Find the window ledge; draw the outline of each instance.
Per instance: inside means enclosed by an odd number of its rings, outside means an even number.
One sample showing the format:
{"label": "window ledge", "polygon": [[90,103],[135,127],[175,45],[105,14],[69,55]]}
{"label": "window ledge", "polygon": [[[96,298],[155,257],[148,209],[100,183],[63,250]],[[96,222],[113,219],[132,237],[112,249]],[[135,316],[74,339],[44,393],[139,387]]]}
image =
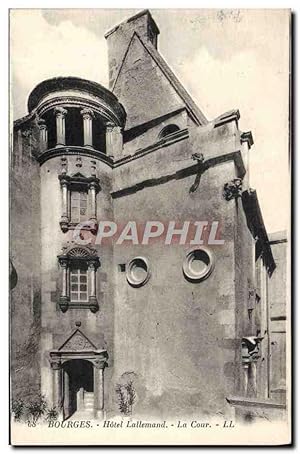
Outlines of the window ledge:
{"label": "window ledge", "polygon": [[60,297],[59,304],[59,306],[62,312],[66,312],[69,309],[90,309],[92,313],[96,313],[99,309],[99,305],[96,297],[89,297],[89,301],[87,302],[80,302],[70,301],[69,297]]}
{"label": "window ledge", "polygon": [[64,233],[68,232],[70,230],[75,230],[80,224],[80,231],[89,231],[93,233],[93,234],[97,233],[98,227],[98,222],[93,219],[89,219],[91,220],[81,221],[77,223],[75,222],[70,222],[63,220],[60,221],[60,225],[61,229]]}

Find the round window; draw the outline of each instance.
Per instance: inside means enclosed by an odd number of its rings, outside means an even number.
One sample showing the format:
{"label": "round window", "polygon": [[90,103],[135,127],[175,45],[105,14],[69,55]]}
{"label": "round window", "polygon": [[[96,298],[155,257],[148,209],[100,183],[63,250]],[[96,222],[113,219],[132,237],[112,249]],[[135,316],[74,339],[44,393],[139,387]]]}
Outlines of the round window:
{"label": "round window", "polygon": [[131,285],[135,287],[139,287],[143,285],[149,280],[150,276],[150,270],[148,261],[145,258],[141,257],[136,257],[129,262],[127,269],[127,280]]}
{"label": "round window", "polygon": [[211,273],[213,269],[213,259],[212,255],[210,251],[204,248],[200,248],[191,251],[187,254],[186,258],[183,264],[183,272],[185,276],[188,280],[198,282],[208,277]]}

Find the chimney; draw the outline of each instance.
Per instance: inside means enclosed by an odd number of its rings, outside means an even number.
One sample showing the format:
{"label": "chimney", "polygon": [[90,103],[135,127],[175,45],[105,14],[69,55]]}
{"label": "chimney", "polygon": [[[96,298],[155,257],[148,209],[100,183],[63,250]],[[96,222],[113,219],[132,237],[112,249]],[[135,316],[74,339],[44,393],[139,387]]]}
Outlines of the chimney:
{"label": "chimney", "polygon": [[149,11],[150,10],[143,10],[115,27],[105,34],[105,38],[107,39],[108,49],[109,77],[109,87],[112,89],[117,75],[128,46],[133,35],[136,32],[142,40],[152,44],[157,50],[157,38],[159,33],[160,33],[158,28]]}

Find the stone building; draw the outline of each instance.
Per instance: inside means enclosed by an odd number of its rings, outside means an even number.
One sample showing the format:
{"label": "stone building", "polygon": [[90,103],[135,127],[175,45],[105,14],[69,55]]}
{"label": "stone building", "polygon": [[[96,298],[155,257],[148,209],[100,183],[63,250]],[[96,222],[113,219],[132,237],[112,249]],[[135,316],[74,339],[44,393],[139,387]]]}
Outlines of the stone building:
{"label": "stone building", "polygon": [[[106,33],[109,58],[109,89],[91,81],[73,77],[60,77],[43,81],[33,89],[28,99],[28,115],[14,122],[11,161],[11,257],[12,265],[11,318],[12,397],[29,399],[41,392],[51,404],[59,408],[64,418],[82,415],[99,418],[119,415],[117,387],[132,383],[136,395],[132,414],[156,418],[204,415],[233,416],[235,412],[248,417],[268,413],[281,417],[285,410],[285,288],[286,238],[268,238],[255,191],[248,186],[248,154],[253,142],[252,133],[239,130],[239,110],[232,110],[209,122],[157,51],[159,30],[149,11],[143,11]],[[225,244],[181,244],[178,240],[169,245],[158,242],[119,245],[115,242],[82,244],[86,234],[95,240],[101,219],[123,225],[132,220],[142,226],[148,221],[175,222],[179,230],[185,221],[219,221],[221,227],[217,237]],[[77,240],[74,234],[77,224],[88,220]]]}

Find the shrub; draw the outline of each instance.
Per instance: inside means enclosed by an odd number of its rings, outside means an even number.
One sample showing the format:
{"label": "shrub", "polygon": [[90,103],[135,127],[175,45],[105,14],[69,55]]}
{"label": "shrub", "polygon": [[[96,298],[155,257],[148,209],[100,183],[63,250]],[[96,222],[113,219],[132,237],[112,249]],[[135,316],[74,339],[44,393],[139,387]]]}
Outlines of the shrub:
{"label": "shrub", "polygon": [[37,421],[41,418],[40,417],[46,413],[47,405],[47,403],[44,396],[42,395],[38,395],[36,399],[32,401],[27,404],[27,421],[29,425],[36,425]]}
{"label": "shrub", "polygon": [[59,416],[58,409],[57,411],[56,407],[46,408],[46,414],[45,418],[47,422],[56,421],[58,418],[58,414]]}
{"label": "shrub", "polygon": [[22,399],[12,400],[12,406],[11,408],[14,415],[14,420],[19,422],[24,414],[26,408],[25,405],[24,401]]}
{"label": "shrub", "polygon": [[115,388],[117,395],[119,408],[121,413],[127,416],[132,414],[133,405],[135,401],[136,397],[136,395],[134,385],[132,380],[130,380],[126,383],[122,384],[118,383]]}

